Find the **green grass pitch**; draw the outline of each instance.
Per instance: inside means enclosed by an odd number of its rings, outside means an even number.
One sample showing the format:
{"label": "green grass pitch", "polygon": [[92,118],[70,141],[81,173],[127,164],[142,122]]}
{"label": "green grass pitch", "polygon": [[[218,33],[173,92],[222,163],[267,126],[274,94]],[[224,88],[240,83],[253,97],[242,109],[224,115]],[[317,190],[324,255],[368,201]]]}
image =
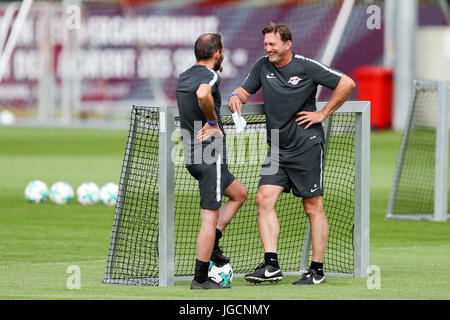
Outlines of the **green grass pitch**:
{"label": "green grass pitch", "polygon": [[[174,287],[144,287],[102,284],[103,280],[115,208],[101,205],[83,206],[74,201],[64,206],[51,203],[33,204],[26,202],[23,192],[26,185],[30,180],[41,179],[49,185],[60,180],[68,182],[75,188],[83,182],[92,181],[100,185],[110,181],[118,183],[121,169],[127,134],[126,130],[95,130],[16,128],[2,127],[0,134],[0,299],[28,299],[32,300],[45,299],[242,299],[315,299],[450,299],[450,241],[449,232],[450,222],[444,223],[416,221],[388,220],[384,218],[402,134],[389,131],[371,133],[371,207],[370,264],[379,266],[381,273],[381,289],[368,289],[366,279],[327,277],[327,284],[302,288],[290,284],[299,277],[287,276],[278,284],[257,286],[247,283],[241,278],[234,278],[232,289],[219,292],[199,292],[189,290],[190,281],[177,281]],[[66,284],[71,274],[66,272],[71,265],[77,265],[81,273],[81,289],[69,289]]]}

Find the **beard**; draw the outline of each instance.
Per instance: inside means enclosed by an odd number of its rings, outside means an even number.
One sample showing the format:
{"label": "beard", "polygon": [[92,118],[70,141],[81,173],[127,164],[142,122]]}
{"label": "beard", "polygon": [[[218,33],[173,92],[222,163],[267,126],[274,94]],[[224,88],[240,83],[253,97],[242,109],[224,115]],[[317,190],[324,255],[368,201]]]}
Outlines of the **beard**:
{"label": "beard", "polygon": [[216,63],[214,66],[213,70],[215,71],[219,71],[221,69],[221,65],[223,61],[223,55]]}

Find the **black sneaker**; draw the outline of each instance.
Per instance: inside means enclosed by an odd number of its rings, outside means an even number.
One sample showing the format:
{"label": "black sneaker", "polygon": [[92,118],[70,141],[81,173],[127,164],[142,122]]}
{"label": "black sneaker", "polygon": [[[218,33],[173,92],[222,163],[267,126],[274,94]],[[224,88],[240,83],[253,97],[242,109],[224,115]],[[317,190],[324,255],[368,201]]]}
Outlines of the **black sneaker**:
{"label": "black sneaker", "polygon": [[223,251],[219,248],[214,250],[213,251],[210,260],[218,264],[223,265],[224,265],[230,262],[230,259],[227,257],[223,255]]}
{"label": "black sneaker", "polygon": [[190,288],[194,290],[199,290],[218,289],[227,289],[231,288],[230,286],[226,285],[221,285],[208,278],[207,282],[201,283],[196,282],[198,281],[192,280]]}
{"label": "black sneaker", "polygon": [[259,283],[268,281],[273,282],[277,282],[281,280],[283,276],[280,268],[278,268],[262,263],[255,270],[255,272],[245,275],[245,279],[250,282],[253,283],[257,284]]}
{"label": "black sneaker", "polygon": [[309,269],[308,272],[304,273],[301,279],[298,280],[292,283],[295,285],[307,285],[325,283],[325,278],[324,274],[323,276],[318,275],[317,271],[313,269]]}

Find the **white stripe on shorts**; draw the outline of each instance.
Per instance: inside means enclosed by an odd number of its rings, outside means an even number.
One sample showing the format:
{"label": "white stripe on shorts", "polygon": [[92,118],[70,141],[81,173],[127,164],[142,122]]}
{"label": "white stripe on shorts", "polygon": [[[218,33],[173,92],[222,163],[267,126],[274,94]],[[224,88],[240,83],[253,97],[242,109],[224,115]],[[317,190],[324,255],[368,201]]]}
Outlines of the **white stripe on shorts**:
{"label": "white stripe on shorts", "polygon": [[216,183],[216,201],[221,201],[221,156],[219,153],[218,158],[216,164],[216,174],[217,178]]}
{"label": "white stripe on shorts", "polygon": [[323,147],[321,144],[321,148],[320,163],[320,188],[322,189],[323,173]]}

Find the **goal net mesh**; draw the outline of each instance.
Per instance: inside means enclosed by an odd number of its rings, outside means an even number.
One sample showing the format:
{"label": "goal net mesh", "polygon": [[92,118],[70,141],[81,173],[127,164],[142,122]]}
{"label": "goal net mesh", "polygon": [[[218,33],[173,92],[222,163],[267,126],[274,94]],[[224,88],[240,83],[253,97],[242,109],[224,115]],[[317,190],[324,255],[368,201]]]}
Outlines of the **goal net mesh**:
{"label": "goal net mesh", "polygon": [[406,124],[407,128],[404,134],[396,170],[396,181],[392,190],[390,210],[389,214],[415,216],[419,217],[433,214],[434,210],[435,175],[440,173],[435,173],[436,157],[436,131],[438,115],[438,92],[437,85],[430,83],[419,83],[416,86],[410,113],[409,123]]}

